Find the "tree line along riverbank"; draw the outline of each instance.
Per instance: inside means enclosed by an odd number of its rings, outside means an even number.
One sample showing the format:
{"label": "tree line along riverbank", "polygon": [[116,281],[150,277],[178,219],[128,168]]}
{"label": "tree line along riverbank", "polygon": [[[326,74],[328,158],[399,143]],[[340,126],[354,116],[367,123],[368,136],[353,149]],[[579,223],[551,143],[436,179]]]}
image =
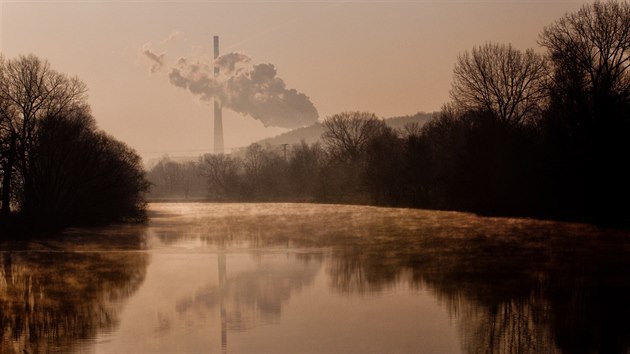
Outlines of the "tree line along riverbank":
{"label": "tree line along riverbank", "polygon": [[155,186],[149,197],[157,199],[205,196],[214,201],[297,201],[370,204],[469,211],[495,215],[517,215],[608,223],[627,223],[629,214],[630,174],[624,165],[630,146],[630,3],[610,1],[590,4],[557,20],[542,30],[538,40],[542,52],[531,49],[523,51],[506,44],[486,43],[466,51],[456,59],[450,101],[427,123],[394,130],[370,112],[347,112],[334,115],[323,120],[324,131],[319,142],[289,146],[267,146],[256,144],[230,155],[205,155],[197,161],[179,162],[164,159],[150,169],[148,177]]}
{"label": "tree line along riverbank", "polygon": [[91,225],[144,218],[145,199],[201,197],[214,201],[294,201],[371,204],[423,208],[462,210],[495,215],[518,215],[627,224],[630,206],[630,174],[624,164],[630,145],[630,3],[612,1],[590,3],[545,27],[537,39],[541,50],[519,50],[508,44],[484,43],[456,57],[450,101],[427,123],[394,130],[371,112],[342,112],[323,119],[324,130],[320,142],[279,148],[254,144],[239,153],[202,156],[198,161],[180,163],[164,159],[145,173],[135,151],[98,129],[90,111],[83,82],[52,70],[47,62],[32,55],[0,60],[0,131],[1,229],[39,228],[56,229],[71,225]]}

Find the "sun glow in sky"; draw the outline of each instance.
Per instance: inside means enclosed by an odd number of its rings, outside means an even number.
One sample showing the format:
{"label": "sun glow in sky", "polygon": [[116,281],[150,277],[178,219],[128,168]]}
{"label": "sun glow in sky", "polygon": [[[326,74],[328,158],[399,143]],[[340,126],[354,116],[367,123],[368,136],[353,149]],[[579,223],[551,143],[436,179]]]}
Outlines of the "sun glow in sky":
{"label": "sun glow in sky", "polygon": [[[95,117],[101,128],[134,148],[144,157],[194,155],[212,151],[212,107],[186,91],[170,84],[166,74],[152,74],[150,64],[141,52],[147,46],[174,62],[180,57],[209,57],[212,53],[212,35],[221,36],[221,53],[238,52],[246,54],[254,64],[272,63],[287,86],[307,95],[319,113],[320,120],[335,113],[350,110],[370,111],[384,117],[435,111],[448,100],[453,66],[459,53],[487,41],[509,43],[520,49],[537,48],[538,35],[544,27],[567,12],[577,10],[585,1],[281,1],[12,1],[0,0],[0,49],[6,58],[31,53],[49,60],[54,69],[81,78],[89,86],[89,100]],[[287,130],[281,128],[265,127],[258,121],[226,109],[223,114],[226,149],[245,146],[262,138],[276,135]]]}

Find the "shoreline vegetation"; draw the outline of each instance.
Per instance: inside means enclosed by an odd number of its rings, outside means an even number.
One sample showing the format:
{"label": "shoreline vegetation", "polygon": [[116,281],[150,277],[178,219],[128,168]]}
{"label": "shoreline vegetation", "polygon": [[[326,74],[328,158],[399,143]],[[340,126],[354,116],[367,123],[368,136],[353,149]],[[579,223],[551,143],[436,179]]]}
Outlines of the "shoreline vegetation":
{"label": "shoreline vegetation", "polygon": [[149,188],[139,155],[128,146],[98,129],[87,102],[87,88],[79,79],[68,77],[51,69],[49,63],[33,55],[29,55],[7,60],[0,55],[0,177],[1,183],[0,238],[26,237],[30,234],[54,232],[69,226],[93,226],[122,221],[141,220],[145,219],[145,207],[144,194]]}
{"label": "shoreline vegetation", "polygon": [[485,43],[461,54],[456,60],[450,101],[425,124],[411,124],[401,129],[391,128],[384,120],[369,112],[345,112],[328,117],[322,122],[323,132],[318,142],[285,145],[255,144],[229,155],[206,155],[195,161],[180,162],[164,158],[149,170],[147,176],[153,185],[149,199],[207,197],[209,201],[252,202],[297,201],[360,204],[474,212],[481,215],[516,216],[588,222],[603,225],[627,226],[630,214],[630,174],[624,165],[630,145],[630,3],[610,1],[585,5],[579,11],[567,14],[544,29],[538,40],[541,50],[519,50],[508,44]]}
{"label": "shoreline vegetation", "polygon": [[48,63],[32,55],[11,59],[0,58],[0,237],[24,230],[58,230],[68,226],[86,226],[145,219],[146,200],[201,199],[217,202],[304,202],[370,205],[464,211],[493,216],[515,216],[587,222],[602,225],[627,226],[630,219],[630,172],[625,165],[630,145],[630,3],[612,1],[591,3],[545,27],[538,39],[539,50],[519,50],[508,44],[485,43],[459,55],[454,68],[450,102],[424,124],[411,124],[397,130],[372,113],[358,111],[341,113],[325,118],[319,142],[279,146],[255,144],[233,154],[207,154],[195,161],[179,162],[164,158],[145,173],[137,152],[97,129],[88,107],[84,83],[51,70]]}

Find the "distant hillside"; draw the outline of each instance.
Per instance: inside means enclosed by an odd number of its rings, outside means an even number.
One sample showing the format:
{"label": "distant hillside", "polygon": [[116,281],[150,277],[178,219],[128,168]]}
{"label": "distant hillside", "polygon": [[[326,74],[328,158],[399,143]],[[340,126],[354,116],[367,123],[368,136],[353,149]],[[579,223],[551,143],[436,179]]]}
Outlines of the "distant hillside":
{"label": "distant hillside", "polygon": [[324,132],[324,128],[321,123],[317,122],[313,124],[313,125],[292,130],[274,137],[264,139],[258,142],[259,144],[263,145],[273,145],[290,144],[290,145],[299,144],[303,139],[306,143],[311,144],[317,142],[320,138],[321,134]]}
{"label": "distant hillside", "polygon": [[427,122],[433,117],[434,113],[430,113],[418,112],[417,114],[397,117],[386,118],[385,121],[390,127],[397,129],[402,129],[406,125],[412,123],[417,123],[421,126]]}
{"label": "distant hillside", "polygon": [[[261,140],[258,143],[262,145],[275,145],[288,144],[292,145],[297,144],[302,140],[309,144],[319,141],[324,129],[321,123],[318,122],[310,126],[295,129],[277,136]],[[386,118],[385,121],[390,127],[397,129],[401,129],[406,125],[410,123],[416,123],[422,125],[431,119],[434,113],[429,113],[419,112],[414,115]]]}

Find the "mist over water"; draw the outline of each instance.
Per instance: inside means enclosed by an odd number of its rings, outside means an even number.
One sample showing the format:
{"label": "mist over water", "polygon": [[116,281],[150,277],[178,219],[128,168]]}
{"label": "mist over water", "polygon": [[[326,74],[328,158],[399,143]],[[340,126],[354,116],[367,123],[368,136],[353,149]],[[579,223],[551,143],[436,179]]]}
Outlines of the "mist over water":
{"label": "mist over water", "polygon": [[574,353],[579,352],[626,353],[630,344],[630,331],[625,320],[630,315],[627,253],[630,247],[627,232],[579,224],[508,218],[487,218],[465,213],[339,205],[170,203],[149,205],[150,219],[147,225],[117,226],[91,230],[73,229],[55,239],[4,244],[0,253],[0,353],[77,352],[265,352],[518,353]]}

